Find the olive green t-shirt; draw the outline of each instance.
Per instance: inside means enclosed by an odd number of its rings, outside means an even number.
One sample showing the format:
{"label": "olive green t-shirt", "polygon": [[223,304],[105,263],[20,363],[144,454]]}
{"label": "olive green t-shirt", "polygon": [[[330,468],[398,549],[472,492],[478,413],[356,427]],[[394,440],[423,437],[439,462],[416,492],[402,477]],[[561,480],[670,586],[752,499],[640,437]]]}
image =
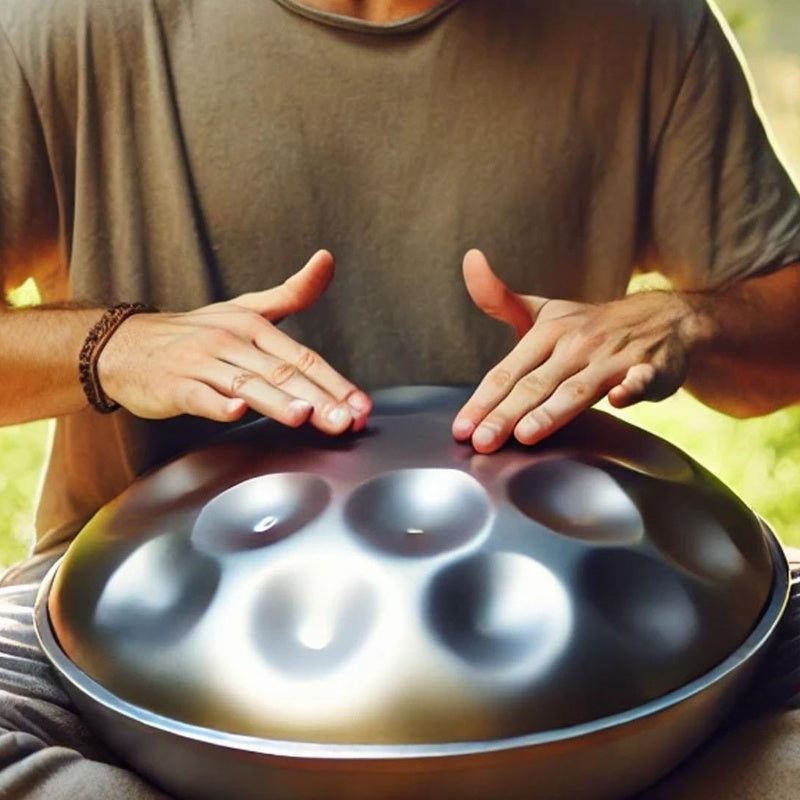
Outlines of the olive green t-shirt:
{"label": "olive green t-shirt", "polygon": [[[0,0],[0,266],[7,289],[34,275],[46,300],[141,301],[177,311],[279,283],[323,246],[337,257],[336,281],[316,307],[285,322],[287,329],[364,388],[400,383],[471,383],[512,346],[509,332],[474,309],[463,287],[460,262],[467,248],[482,247],[501,276],[517,291],[598,302],[621,296],[634,270],[657,268],[680,287],[710,287],[800,259],[799,197],[767,140],[738,61],[714,13],[700,0],[466,0],[443,2],[421,17],[386,28],[315,13],[285,0]],[[63,540],[145,469],[201,441],[219,427],[198,420],[141,421],[123,411],[107,418],[88,410],[58,420],[37,521],[40,550]]]}

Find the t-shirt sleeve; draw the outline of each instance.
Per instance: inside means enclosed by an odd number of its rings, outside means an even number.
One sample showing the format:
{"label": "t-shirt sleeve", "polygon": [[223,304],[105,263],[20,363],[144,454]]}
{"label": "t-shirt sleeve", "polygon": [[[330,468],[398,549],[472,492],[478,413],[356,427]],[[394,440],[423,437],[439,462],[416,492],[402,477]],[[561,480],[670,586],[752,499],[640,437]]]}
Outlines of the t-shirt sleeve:
{"label": "t-shirt sleeve", "polygon": [[718,287],[743,277],[800,260],[800,198],[793,182],[771,144],[742,65],[720,20],[710,11],[706,17],[655,150],[651,202],[651,241],[655,258],[654,268],[664,273],[678,289]]}
{"label": "t-shirt sleeve", "polygon": [[4,292],[14,288],[30,277],[36,277],[51,270],[58,248],[58,213],[53,181],[42,129],[33,96],[19,63],[1,27],[0,29],[0,276]]}

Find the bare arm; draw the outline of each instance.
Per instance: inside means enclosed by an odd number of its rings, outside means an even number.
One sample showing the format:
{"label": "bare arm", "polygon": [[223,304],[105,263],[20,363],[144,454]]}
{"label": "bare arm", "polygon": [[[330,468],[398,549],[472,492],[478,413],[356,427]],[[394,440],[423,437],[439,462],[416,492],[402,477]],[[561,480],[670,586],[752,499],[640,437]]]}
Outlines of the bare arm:
{"label": "bare arm", "polygon": [[512,352],[490,371],[454,421],[453,432],[457,440],[470,441],[479,452],[494,452],[512,435],[525,445],[540,441],[607,394],[612,405],[623,407],[644,400],[659,400],[673,393],[683,384],[702,401],[722,411],[742,416],[760,414],[800,401],[800,355],[797,332],[800,315],[800,264],[743,281],[724,290],[686,293],[644,292],[613,302],[595,305],[515,294],[501,283],[480,252],[472,251],[465,256],[464,271],[467,288],[477,305],[487,314],[515,327],[520,340]]}
{"label": "bare arm", "polygon": [[707,333],[706,339],[698,343],[691,358],[686,388],[706,404],[731,415],[743,417],[760,415],[800,402],[800,263],[796,263],[775,272],[746,280],[718,293],[688,295],[690,302],[704,323]]}
{"label": "bare arm", "polygon": [[72,413],[88,404],[78,380],[77,366],[79,353],[87,333],[103,313],[101,309],[22,309],[16,310],[4,309],[0,315],[0,340],[2,347],[0,354],[0,424],[5,425]]}
{"label": "bare arm", "polygon": [[[371,405],[368,397],[316,354],[289,338],[273,322],[310,305],[322,294],[333,276],[333,259],[326,251],[320,251],[299,271],[280,286],[188,312],[139,314],[126,320],[108,342],[98,362],[100,382],[106,395],[140,417],[163,418],[186,413],[221,421],[234,421],[250,408],[292,426],[308,421],[331,435],[365,426]],[[0,425],[74,413],[88,405],[78,378],[78,356],[88,332],[104,312],[100,309],[51,309],[3,310],[0,320]]]}

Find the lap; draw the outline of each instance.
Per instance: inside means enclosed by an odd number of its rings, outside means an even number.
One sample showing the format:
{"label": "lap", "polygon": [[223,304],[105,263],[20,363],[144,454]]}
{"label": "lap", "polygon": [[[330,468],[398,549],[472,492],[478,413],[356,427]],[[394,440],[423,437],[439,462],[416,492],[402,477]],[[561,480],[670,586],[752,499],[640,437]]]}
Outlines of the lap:
{"label": "lap", "polygon": [[32,613],[38,581],[0,587],[0,797],[18,800],[101,800],[167,800],[165,795],[119,764],[112,755],[89,731],[72,705],[38,646],[33,628]]}

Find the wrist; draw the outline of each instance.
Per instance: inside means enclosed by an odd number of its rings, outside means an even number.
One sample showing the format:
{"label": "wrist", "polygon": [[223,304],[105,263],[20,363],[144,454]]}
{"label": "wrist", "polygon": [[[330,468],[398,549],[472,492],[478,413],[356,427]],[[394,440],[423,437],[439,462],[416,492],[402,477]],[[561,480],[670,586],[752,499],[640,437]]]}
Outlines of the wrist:
{"label": "wrist", "polygon": [[688,358],[710,349],[718,336],[718,324],[714,309],[714,296],[711,292],[695,291],[668,291],[674,320],[674,328],[676,336]]}
{"label": "wrist", "polygon": [[153,312],[151,308],[142,303],[122,303],[109,308],[89,331],[79,354],[79,374],[80,382],[89,405],[100,413],[111,413],[119,408],[120,404],[106,393],[99,365],[101,356],[110,340],[131,316],[142,313]]}

